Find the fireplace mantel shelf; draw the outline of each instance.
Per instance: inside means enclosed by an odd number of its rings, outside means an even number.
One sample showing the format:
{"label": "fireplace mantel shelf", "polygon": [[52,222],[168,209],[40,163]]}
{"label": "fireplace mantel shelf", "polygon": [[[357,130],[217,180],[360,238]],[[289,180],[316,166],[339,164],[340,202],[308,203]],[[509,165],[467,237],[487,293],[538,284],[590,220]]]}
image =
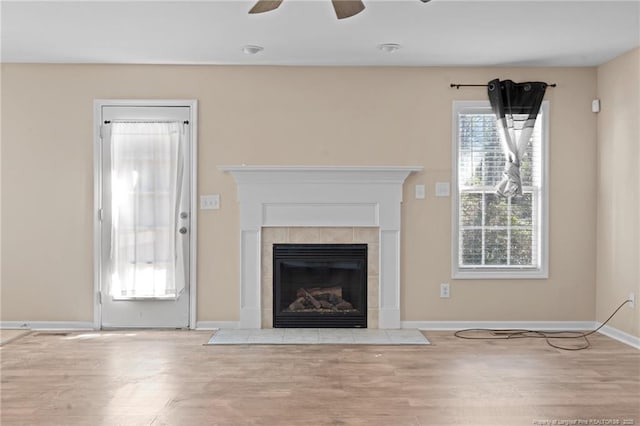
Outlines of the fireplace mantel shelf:
{"label": "fireplace mantel shelf", "polygon": [[238,183],[311,183],[332,182],[355,183],[402,183],[411,172],[419,172],[423,170],[423,166],[262,166],[230,165],[228,166],[218,166],[219,170],[232,174],[236,179]]}
{"label": "fireplace mantel shelf", "polygon": [[379,261],[380,290],[379,299],[379,328],[400,328],[400,241],[402,190],[405,179],[413,172],[423,171],[422,166],[217,166],[220,171],[231,173],[238,185],[238,201],[240,205],[240,244],[241,248],[240,295],[240,328],[261,328],[260,272],[261,246],[260,235],[262,227],[377,227],[379,231],[380,256]]}
{"label": "fireplace mantel shelf", "polygon": [[374,171],[419,171],[423,170],[423,166],[288,166],[266,165],[262,166],[246,165],[222,165],[218,168],[223,171],[262,171],[266,172],[277,171],[355,171],[361,172]]}

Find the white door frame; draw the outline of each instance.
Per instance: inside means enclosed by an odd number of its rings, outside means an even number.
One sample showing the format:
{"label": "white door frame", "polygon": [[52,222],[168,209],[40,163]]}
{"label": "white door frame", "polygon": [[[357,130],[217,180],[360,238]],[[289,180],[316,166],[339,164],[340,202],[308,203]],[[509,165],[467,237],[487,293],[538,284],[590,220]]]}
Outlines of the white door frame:
{"label": "white door frame", "polygon": [[190,259],[188,284],[189,288],[189,329],[196,329],[196,300],[197,244],[197,201],[198,197],[197,186],[197,120],[198,116],[197,105],[197,100],[180,100],[112,99],[96,99],[94,103],[93,147],[94,151],[94,207],[93,211],[94,217],[94,293],[94,317],[93,321],[94,329],[100,329],[102,309],[100,292],[101,286],[101,224],[100,211],[102,202],[101,141],[100,135],[101,129],[101,112],[103,106],[136,106],[140,107],[167,106],[181,106],[190,108],[191,152],[190,164],[191,168],[190,180],[191,190],[191,213],[189,221],[190,237]]}

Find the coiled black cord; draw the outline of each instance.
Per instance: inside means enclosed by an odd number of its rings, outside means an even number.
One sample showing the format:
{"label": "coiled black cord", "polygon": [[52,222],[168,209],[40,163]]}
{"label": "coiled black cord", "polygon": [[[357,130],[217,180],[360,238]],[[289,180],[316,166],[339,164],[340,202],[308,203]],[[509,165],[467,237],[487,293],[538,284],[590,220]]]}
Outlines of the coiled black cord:
{"label": "coiled black cord", "polygon": [[[495,340],[521,338],[540,338],[545,339],[546,343],[550,346],[558,349],[572,351],[581,350],[589,348],[591,344],[587,337],[597,332],[609,322],[625,304],[633,302],[629,299],[620,304],[610,316],[600,326],[593,330],[587,332],[573,331],[547,331],[520,329],[499,329],[475,328],[459,330],[454,333],[455,336],[462,339],[479,340]],[[576,347],[568,347],[552,343],[551,339],[584,339],[584,343],[580,346]],[[471,333],[489,333],[489,336],[484,335],[474,335]]]}

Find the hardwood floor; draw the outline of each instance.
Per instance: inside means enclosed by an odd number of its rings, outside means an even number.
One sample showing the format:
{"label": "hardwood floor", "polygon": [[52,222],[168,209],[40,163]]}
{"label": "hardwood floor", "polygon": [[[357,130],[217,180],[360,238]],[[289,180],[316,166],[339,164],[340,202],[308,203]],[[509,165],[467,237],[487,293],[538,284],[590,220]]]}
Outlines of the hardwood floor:
{"label": "hardwood floor", "polygon": [[592,349],[572,353],[551,348],[540,340],[474,341],[456,339],[450,332],[426,332],[432,346],[204,346],[212,333],[196,331],[132,331],[50,334],[35,332],[1,347],[1,425],[14,425],[428,425],[500,425],[573,424],[567,421],[592,421],[578,424],[640,424],[640,352],[599,334],[592,337]]}
{"label": "hardwood floor", "polygon": [[0,346],[1,346],[30,333],[30,330],[18,329],[0,329]]}

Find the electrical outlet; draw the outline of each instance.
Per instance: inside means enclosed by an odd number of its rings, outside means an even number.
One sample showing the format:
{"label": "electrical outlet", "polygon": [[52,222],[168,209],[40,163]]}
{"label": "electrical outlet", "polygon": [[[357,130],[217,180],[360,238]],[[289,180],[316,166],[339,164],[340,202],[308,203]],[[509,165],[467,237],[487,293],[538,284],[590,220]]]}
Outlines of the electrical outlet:
{"label": "electrical outlet", "polygon": [[449,283],[441,283],[440,286],[440,298],[450,298],[450,288]]}
{"label": "electrical outlet", "polygon": [[635,309],[636,305],[636,297],[635,293],[630,293],[628,299],[628,300],[632,301],[629,303],[629,307],[633,309]]}

